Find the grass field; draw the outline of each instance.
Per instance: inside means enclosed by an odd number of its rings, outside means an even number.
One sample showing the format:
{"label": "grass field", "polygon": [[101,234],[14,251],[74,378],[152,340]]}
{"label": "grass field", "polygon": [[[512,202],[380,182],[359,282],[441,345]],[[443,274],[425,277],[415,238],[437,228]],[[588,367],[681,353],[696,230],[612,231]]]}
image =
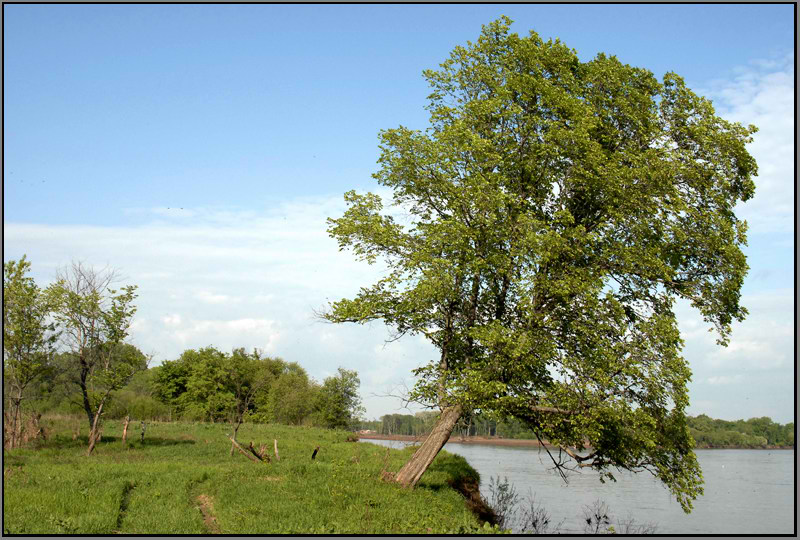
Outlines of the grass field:
{"label": "grass field", "polygon": [[[80,424],[84,435],[73,441],[72,432],[79,420],[50,419],[48,440],[37,447],[4,451],[4,533],[9,534],[269,534],[294,533],[405,534],[490,532],[468,507],[469,500],[453,487],[475,495],[479,475],[459,456],[441,452],[416,489],[410,490],[380,479],[382,471],[398,471],[413,449],[391,450],[367,443],[347,442],[347,432],[277,425],[242,425],[237,440],[244,445],[268,443],[272,463],[253,463],[237,452],[230,456],[229,425],[219,424],[158,423],[148,425],[143,443],[139,423],[132,423],[125,446],[121,440],[121,422],[106,421],[104,435],[91,457],[86,457],[86,425]],[[278,440],[280,462],[272,456],[273,440]],[[310,458],[316,446],[321,446],[314,461]]]}

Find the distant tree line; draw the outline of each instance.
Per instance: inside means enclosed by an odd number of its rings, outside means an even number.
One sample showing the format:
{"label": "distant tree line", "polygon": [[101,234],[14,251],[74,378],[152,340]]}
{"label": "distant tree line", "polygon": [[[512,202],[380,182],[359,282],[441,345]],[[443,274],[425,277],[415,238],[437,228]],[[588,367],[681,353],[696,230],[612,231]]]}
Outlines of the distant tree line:
{"label": "distant tree line", "polygon": [[770,446],[794,446],[794,423],[792,422],[782,425],[772,421],[769,417],[752,418],[748,420],[740,420],[730,421],[714,419],[703,414],[696,417],[687,417],[687,422],[692,436],[699,447],[735,447],[756,448]]}
{"label": "distant tree line", "polygon": [[[760,448],[770,446],[794,447],[794,422],[782,425],[773,421],[768,417],[763,417],[732,421],[714,419],[702,414],[696,417],[686,416],[689,429],[697,447],[704,448],[730,447],[745,448]],[[485,415],[478,414],[460,419],[453,432],[453,436],[469,436],[492,437],[511,439],[535,439],[536,435],[521,422],[514,419],[506,420],[496,420]],[[359,429],[368,429],[384,435],[395,435],[418,436],[426,435],[433,427],[438,413],[431,411],[424,411],[413,414],[387,414],[376,420],[359,422]]]}
{"label": "distant tree line", "polygon": [[176,359],[148,369],[150,358],[128,342],[128,332],[135,313],[136,286],[111,288],[116,279],[113,270],[96,271],[77,262],[57,273],[55,282],[43,290],[29,276],[31,265],[25,258],[4,263],[3,284],[3,350],[4,448],[14,448],[43,433],[37,421],[44,412],[86,416],[89,427],[89,454],[100,437],[103,419],[129,417],[144,420],[182,420],[232,423],[234,436],[242,422],[278,423],[352,429],[363,412],[358,391],[360,383],[357,372],[342,368],[319,384],[298,364],[240,348],[227,353],[212,347],[186,350]]}
{"label": "distant tree line", "polygon": [[[466,416],[459,420],[453,432],[453,436],[465,436],[495,437],[511,439],[535,439],[536,437],[533,431],[527,428],[521,421],[514,419],[497,420],[486,415],[475,414]],[[360,429],[369,429],[384,435],[406,435],[417,436],[427,434],[432,428],[438,415],[435,411],[423,411],[412,414],[389,414],[382,416],[379,420],[363,421],[358,424]]]}
{"label": "distant tree line", "polygon": [[[357,372],[340,368],[336,374],[318,384],[298,363],[264,355],[257,350],[249,352],[241,348],[225,353],[212,346],[184,351],[176,360],[164,361],[161,365],[147,368],[147,358],[134,345],[121,345],[126,354],[138,358],[139,368],[126,385],[116,392],[106,408],[104,418],[119,419],[129,416],[136,419],[170,421],[235,422],[238,418],[245,422],[316,426],[334,428],[354,428],[363,409],[358,391],[360,383]],[[69,383],[74,374],[63,367],[68,364],[64,355],[55,355],[53,365],[55,375],[42,380],[35,399],[30,404],[31,408],[43,413],[78,414],[82,413],[81,396]]]}

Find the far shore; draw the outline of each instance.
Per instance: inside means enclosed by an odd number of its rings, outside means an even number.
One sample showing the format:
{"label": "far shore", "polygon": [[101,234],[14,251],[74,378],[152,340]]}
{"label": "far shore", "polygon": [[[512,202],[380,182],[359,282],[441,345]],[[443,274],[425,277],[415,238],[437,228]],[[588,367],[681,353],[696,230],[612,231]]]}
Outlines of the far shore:
{"label": "far shore", "polygon": [[[452,443],[467,444],[478,444],[502,446],[525,447],[538,447],[542,446],[538,440],[522,439],[510,439],[495,437],[487,437],[473,436],[463,437],[455,435],[451,435],[448,442]],[[413,436],[405,435],[362,434],[358,432],[358,438],[363,439],[391,440],[422,443],[428,435]]]}
{"label": "far shore", "polygon": [[[511,439],[496,437],[490,437],[472,436],[464,437],[457,435],[451,435],[448,441],[449,443],[468,444],[476,444],[515,447],[553,447],[546,443],[544,445],[540,444],[538,440],[524,439]],[[428,434],[418,436],[402,435],[367,434],[357,433],[359,439],[389,440],[422,443]],[[729,446],[699,446],[694,449],[711,450],[742,449],[755,450],[794,450],[794,447],[786,446],[747,447]]]}

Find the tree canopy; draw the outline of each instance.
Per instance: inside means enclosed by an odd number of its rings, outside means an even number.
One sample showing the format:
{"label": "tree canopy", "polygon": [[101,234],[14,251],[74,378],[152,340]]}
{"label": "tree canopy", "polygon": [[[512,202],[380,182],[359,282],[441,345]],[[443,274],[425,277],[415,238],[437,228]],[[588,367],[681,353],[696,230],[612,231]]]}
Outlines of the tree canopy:
{"label": "tree canopy", "polygon": [[325,378],[321,388],[317,407],[325,426],[331,428],[349,428],[355,422],[364,411],[361,405],[361,398],[358,392],[360,384],[360,380],[357,372],[339,367],[336,375]]}
{"label": "tree canopy", "polygon": [[739,290],[748,267],[742,252],[747,224],[736,217],[733,206],[753,196],[756,164],[745,148],[756,129],[718,118],[710,101],[693,93],[678,75],[668,72],[660,82],[648,70],[629,66],[604,53],[585,63],[561,41],[544,41],[533,31],[525,38],[509,32],[510,19],[504,18],[485,26],[477,42],[456,47],[438,70],[428,70],[430,127],[424,132],[401,127],[381,132],[378,183],[392,190],[393,216],[378,195],[347,192],[344,216],[329,220],[329,232],[343,248],[370,263],[382,259],[391,272],[353,298],[332,303],[325,316],[329,321],[362,323],[380,318],[399,335],[423,334],[440,350],[440,357],[415,370],[418,381],[411,398],[442,409],[448,435],[461,414],[479,410],[523,420],[538,436],[563,449],[554,460],[561,471],[562,454],[613,479],[612,468],[652,471],[674,494],[687,512],[703,481],[685,419],[690,373],[674,311],[676,299],[688,300],[717,331],[720,345],[727,344],[732,321],[745,318]]}

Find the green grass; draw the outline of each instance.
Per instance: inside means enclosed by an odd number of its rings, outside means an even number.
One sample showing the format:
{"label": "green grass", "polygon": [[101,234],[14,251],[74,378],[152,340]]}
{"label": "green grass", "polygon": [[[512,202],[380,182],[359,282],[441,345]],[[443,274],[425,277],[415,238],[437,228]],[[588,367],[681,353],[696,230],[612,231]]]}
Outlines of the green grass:
{"label": "green grass", "polygon": [[[37,447],[4,451],[4,532],[14,534],[210,534],[279,534],[283,533],[402,534],[489,532],[468,507],[465,497],[451,486],[477,486],[478,474],[460,457],[442,451],[413,491],[379,479],[382,470],[397,471],[414,450],[391,450],[367,443],[346,442],[347,432],[275,425],[242,425],[237,438],[242,443],[267,443],[272,453],[272,441],[277,438],[281,460],[267,464],[253,463],[237,452],[230,456],[229,426],[221,424],[162,423],[149,425],[142,444],[138,424],[132,424],[127,446],[121,442],[121,422],[106,421],[104,436],[91,457],[86,457],[86,436],[72,441],[71,430],[76,421],[52,419],[49,440]],[[317,444],[321,447],[314,461],[310,457]]]}

